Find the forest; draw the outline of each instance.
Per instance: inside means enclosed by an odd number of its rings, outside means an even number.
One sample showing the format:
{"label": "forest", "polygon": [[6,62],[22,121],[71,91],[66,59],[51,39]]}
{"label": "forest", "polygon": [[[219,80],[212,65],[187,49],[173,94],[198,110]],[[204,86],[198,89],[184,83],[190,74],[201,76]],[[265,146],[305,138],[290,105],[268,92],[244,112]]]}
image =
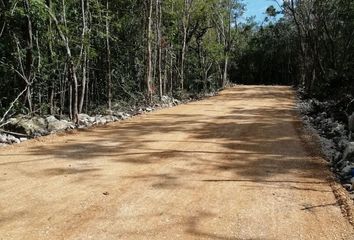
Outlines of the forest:
{"label": "forest", "polygon": [[241,84],[271,84],[292,85],[303,89],[306,95],[321,98],[338,98],[340,94],[351,94],[353,89],[354,67],[354,2],[350,0],[301,0],[271,1],[266,12],[267,16],[262,23],[257,23],[254,18],[244,18],[243,14],[247,6],[240,0],[113,0],[59,0],[0,0],[0,122],[16,114],[68,116],[76,123],[78,113],[91,113],[103,108],[110,112],[117,101],[152,103],[166,94],[180,99],[195,94],[201,94],[221,89],[230,83]]}

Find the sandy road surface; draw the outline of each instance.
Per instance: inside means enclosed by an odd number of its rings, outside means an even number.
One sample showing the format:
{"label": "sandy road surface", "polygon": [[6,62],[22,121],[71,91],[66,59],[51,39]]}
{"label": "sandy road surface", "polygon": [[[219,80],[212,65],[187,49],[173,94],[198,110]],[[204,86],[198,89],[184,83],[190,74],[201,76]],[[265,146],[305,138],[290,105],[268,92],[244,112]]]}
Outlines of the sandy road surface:
{"label": "sandy road surface", "polygon": [[209,99],[159,111],[151,114],[108,126],[60,136],[53,136],[0,150],[0,239],[83,239],[103,240],[108,239],[227,239],[264,240],[282,239],[287,240],[311,239],[318,240],[353,239],[353,228],[343,216],[327,180],[328,174],[323,160],[313,155],[301,136],[299,120],[294,110],[293,92],[288,87],[237,87],[223,92],[218,96]]}

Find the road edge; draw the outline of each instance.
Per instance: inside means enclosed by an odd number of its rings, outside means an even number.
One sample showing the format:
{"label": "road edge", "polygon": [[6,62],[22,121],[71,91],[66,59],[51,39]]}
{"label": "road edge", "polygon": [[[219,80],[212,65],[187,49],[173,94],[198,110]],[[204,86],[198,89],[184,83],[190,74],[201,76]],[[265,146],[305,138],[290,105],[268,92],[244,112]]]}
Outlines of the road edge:
{"label": "road edge", "polygon": [[297,133],[303,145],[304,149],[308,152],[310,156],[317,159],[322,162],[325,166],[326,172],[325,172],[326,180],[331,188],[334,195],[336,199],[337,203],[341,210],[342,214],[348,221],[354,229],[354,203],[349,194],[340,183],[339,179],[337,179],[334,173],[330,170],[330,166],[327,160],[326,161],[326,156],[321,147],[320,141],[320,137],[317,132],[316,132],[301,119],[301,114],[295,106],[294,111],[295,112],[294,117],[298,120],[294,124]]}

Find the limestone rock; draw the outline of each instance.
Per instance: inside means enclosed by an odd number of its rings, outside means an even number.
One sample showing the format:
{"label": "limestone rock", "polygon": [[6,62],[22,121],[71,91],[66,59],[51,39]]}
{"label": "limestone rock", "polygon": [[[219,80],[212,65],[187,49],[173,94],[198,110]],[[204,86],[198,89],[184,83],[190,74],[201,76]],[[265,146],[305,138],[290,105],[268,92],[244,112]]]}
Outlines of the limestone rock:
{"label": "limestone rock", "polygon": [[347,146],[343,154],[343,160],[346,161],[344,160],[348,161],[353,162],[354,158],[354,142],[349,142],[347,145]]}
{"label": "limestone rock", "polygon": [[13,132],[25,134],[29,136],[39,136],[48,134],[47,127],[47,123],[45,119],[41,117],[36,116],[29,118],[30,117],[25,117],[20,115],[20,116],[13,118],[9,119],[7,126],[6,124],[6,129]]}
{"label": "limestone rock", "polygon": [[46,118],[46,119],[48,123],[48,131],[51,132],[55,132],[64,131],[66,130],[75,128],[75,127],[72,122],[71,122],[64,120],[59,120],[54,117],[55,116],[50,116]]}

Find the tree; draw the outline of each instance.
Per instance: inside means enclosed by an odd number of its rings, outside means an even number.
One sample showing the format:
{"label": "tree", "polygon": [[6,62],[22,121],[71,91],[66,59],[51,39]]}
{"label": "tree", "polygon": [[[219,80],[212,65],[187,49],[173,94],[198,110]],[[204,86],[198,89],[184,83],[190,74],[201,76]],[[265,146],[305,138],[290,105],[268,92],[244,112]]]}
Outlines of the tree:
{"label": "tree", "polygon": [[237,0],[151,0],[142,2],[141,0],[118,1],[98,0],[82,0],[78,1],[68,0],[55,1],[49,0],[32,0],[10,1],[0,0],[0,114],[8,116],[18,113],[69,115],[74,122],[78,123],[78,114],[84,112],[94,112],[106,106],[110,112],[114,110],[114,101],[141,102],[146,101],[151,102],[155,99],[155,95],[161,97],[166,94],[178,97],[213,90],[227,83],[231,49],[233,48],[234,16],[239,9]]}

